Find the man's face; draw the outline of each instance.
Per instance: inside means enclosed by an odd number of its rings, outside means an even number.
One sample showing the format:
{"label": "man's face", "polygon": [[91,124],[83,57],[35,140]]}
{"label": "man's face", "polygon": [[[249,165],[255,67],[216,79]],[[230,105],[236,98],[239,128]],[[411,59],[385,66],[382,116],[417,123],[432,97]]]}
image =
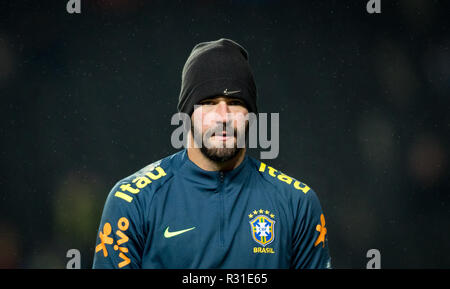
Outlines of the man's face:
{"label": "man's face", "polygon": [[248,111],[242,100],[234,98],[224,97],[217,97],[203,100],[196,106],[192,115],[191,128],[196,145],[201,148],[201,152],[210,159],[217,162],[223,162],[233,158],[242,150],[245,145],[245,135],[248,128],[248,122],[246,118]]}

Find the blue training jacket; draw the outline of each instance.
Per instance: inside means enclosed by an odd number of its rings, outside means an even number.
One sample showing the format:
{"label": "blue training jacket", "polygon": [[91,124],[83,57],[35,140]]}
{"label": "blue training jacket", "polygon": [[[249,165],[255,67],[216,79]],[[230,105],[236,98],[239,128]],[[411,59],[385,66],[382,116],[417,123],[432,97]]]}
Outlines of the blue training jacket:
{"label": "blue training jacket", "polygon": [[205,171],[190,161],[186,149],[151,164],[117,183],[108,195],[98,231],[93,268],[180,268],[184,269],[231,268],[269,269],[276,268],[331,268],[325,220],[319,201],[314,191],[305,184],[247,155],[238,167],[230,171]]}

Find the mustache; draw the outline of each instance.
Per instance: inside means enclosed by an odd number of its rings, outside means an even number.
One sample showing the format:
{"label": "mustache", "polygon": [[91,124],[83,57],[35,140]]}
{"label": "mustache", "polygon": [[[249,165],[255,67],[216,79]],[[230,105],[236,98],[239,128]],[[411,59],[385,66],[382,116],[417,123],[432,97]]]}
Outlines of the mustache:
{"label": "mustache", "polygon": [[236,127],[235,128],[231,122],[228,123],[225,123],[219,124],[209,129],[204,133],[207,135],[214,136],[218,135],[219,136],[232,136],[237,137],[238,133],[238,131]]}
{"label": "mustache", "polygon": [[[233,148],[236,144],[238,148],[242,148],[246,146],[249,127],[248,122],[243,125],[243,129],[240,129],[240,125],[234,126],[232,121],[229,122],[217,123],[212,127],[208,129],[204,132],[201,131],[201,129],[196,127],[192,121],[191,128],[193,133],[194,143],[195,146],[201,148],[205,145],[209,148],[210,142],[211,142],[210,138],[214,136],[226,136],[230,137],[232,136],[236,139],[237,143],[233,145]],[[229,144],[227,141],[227,145]]]}

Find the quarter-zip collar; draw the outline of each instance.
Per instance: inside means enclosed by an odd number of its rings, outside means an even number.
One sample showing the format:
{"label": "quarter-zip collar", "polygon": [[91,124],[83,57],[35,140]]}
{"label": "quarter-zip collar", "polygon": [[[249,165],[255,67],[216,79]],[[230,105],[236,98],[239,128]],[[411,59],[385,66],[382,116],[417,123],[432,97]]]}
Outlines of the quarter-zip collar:
{"label": "quarter-zip collar", "polygon": [[239,166],[229,171],[207,171],[201,168],[194,163],[190,160],[187,153],[187,149],[184,149],[180,155],[180,166],[178,170],[179,175],[186,179],[194,186],[200,189],[215,192],[217,188],[223,184],[228,184],[232,182],[241,183],[245,183],[250,171],[244,168],[248,166],[249,161],[247,155],[245,155],[243,161],[239,165]]}

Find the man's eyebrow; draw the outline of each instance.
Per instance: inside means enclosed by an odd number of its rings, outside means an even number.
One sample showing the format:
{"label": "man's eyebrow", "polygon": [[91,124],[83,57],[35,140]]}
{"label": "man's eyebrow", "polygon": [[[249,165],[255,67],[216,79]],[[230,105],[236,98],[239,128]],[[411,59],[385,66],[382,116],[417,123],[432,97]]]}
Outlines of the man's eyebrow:
{"label": "man's eyebrow", "polygon": [[[219,96],[215,97],[213,97],[204,99],[200,101],[199,100],[199,104],[204,103],[202,102],[214,101],[218,101],[218,98],[222,98]],[[230,98],[229,97],[225,98],[225,101],[228,102],[232,102],[237,101],[241,103],[245,103],[244,102],[242,99],[238,98]]]}
{"label": "man's eyebrow", "polygon": [[204,99],[198,102],[201,103],[209,101],[213,101],[215,99],[213,98],[208,98]]}

